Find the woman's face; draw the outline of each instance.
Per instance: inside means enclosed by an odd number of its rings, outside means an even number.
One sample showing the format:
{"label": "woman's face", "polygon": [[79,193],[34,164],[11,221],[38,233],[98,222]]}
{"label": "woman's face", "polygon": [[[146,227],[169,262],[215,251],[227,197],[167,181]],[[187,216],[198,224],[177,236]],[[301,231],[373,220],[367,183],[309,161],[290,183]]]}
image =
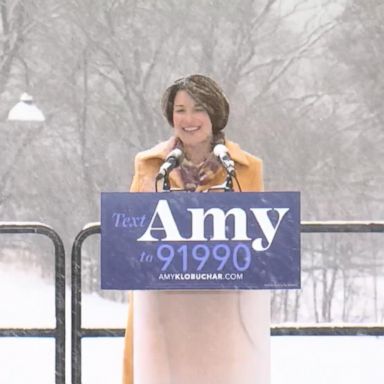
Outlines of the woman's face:
{"label": "woman's face", "polygon": [[212,132],[212,124],[209,116],[206,110],[199,104],[184,90],[179,90],[175,96],[173,112],[173,124],[176,136],[187,146],[194,146],[206,142],[211,142],[213,133]]}

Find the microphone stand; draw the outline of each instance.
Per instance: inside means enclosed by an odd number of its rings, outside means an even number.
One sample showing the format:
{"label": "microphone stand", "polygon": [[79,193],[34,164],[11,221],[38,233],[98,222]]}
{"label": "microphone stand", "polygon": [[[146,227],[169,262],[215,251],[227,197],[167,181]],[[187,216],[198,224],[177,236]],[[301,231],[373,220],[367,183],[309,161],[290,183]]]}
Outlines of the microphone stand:
{"label": "microphone stand", "polygon": [[225,192],[233,192],[233,178],[231,174],[229,173],[227,173],[226,179],[222,184],[214,186],[208,189],[207,191],[221,190]]}
{"label": "microphone stand", "polygon": [[225,185],[224,190],[224,192],[233,192],[233,179],[231,174],[229,173],[227,173],[226,179],[224,185]]}
{"label": "microphone stand", "polygon": [[169,192],[170,190],[170,185],[168,173],[166,173],[163,179],[163,192]]}

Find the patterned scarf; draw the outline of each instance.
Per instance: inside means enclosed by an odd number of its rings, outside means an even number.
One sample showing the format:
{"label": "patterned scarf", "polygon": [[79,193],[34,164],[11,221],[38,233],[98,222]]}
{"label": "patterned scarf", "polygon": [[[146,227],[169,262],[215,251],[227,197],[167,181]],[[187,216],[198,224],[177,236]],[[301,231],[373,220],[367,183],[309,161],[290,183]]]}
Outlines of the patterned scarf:
{"label": "patterned scarf", "polygon": [[[184,188],[189,191],[195,191],[197,187],[208,184],[213,178],[215,174],[221,166],[218,159],[216,157],[213,152],[210,152],[208,156],[204,161],[197,165],[194,164],[189,160],[185,158],[184,159],[180,166],[180,173],[184,184]],[[220,132],[214,134],[212,142],[212,149],[217,144],[224,144],[224,133]],[[177,148],[183,149],[183,144],[178,138],[176,145]]]}

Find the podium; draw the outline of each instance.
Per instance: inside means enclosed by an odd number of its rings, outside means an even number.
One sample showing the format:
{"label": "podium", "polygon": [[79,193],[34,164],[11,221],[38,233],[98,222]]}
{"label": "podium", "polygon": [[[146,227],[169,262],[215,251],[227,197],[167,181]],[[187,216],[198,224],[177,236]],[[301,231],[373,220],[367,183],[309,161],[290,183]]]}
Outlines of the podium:
{"label": "podium", "polygon": [[299,194],[295,192],[195,193],[176,192],[172,193],[102,193],[101,200],[101,282],[103,289],[133,289],[133,367],[135,384],[211,383],[230,384],[270,384],[270,310],[269,289],[300,289],[300,217]]}

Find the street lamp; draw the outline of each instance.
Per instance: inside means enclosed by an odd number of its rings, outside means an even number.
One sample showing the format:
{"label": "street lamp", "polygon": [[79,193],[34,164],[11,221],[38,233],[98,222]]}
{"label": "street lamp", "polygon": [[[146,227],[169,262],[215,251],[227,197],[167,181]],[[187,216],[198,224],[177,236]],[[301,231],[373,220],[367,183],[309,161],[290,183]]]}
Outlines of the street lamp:
{"label": "street lamp", "polygon": [[8,116],[8,121],[26,121],[30,122],[33,121],[37,122],[41,122],[45,121],[45,117],[41,110],[34,104],[32,96],[27,93],[23,93],[20,98],[20,101],[9,111]]}

